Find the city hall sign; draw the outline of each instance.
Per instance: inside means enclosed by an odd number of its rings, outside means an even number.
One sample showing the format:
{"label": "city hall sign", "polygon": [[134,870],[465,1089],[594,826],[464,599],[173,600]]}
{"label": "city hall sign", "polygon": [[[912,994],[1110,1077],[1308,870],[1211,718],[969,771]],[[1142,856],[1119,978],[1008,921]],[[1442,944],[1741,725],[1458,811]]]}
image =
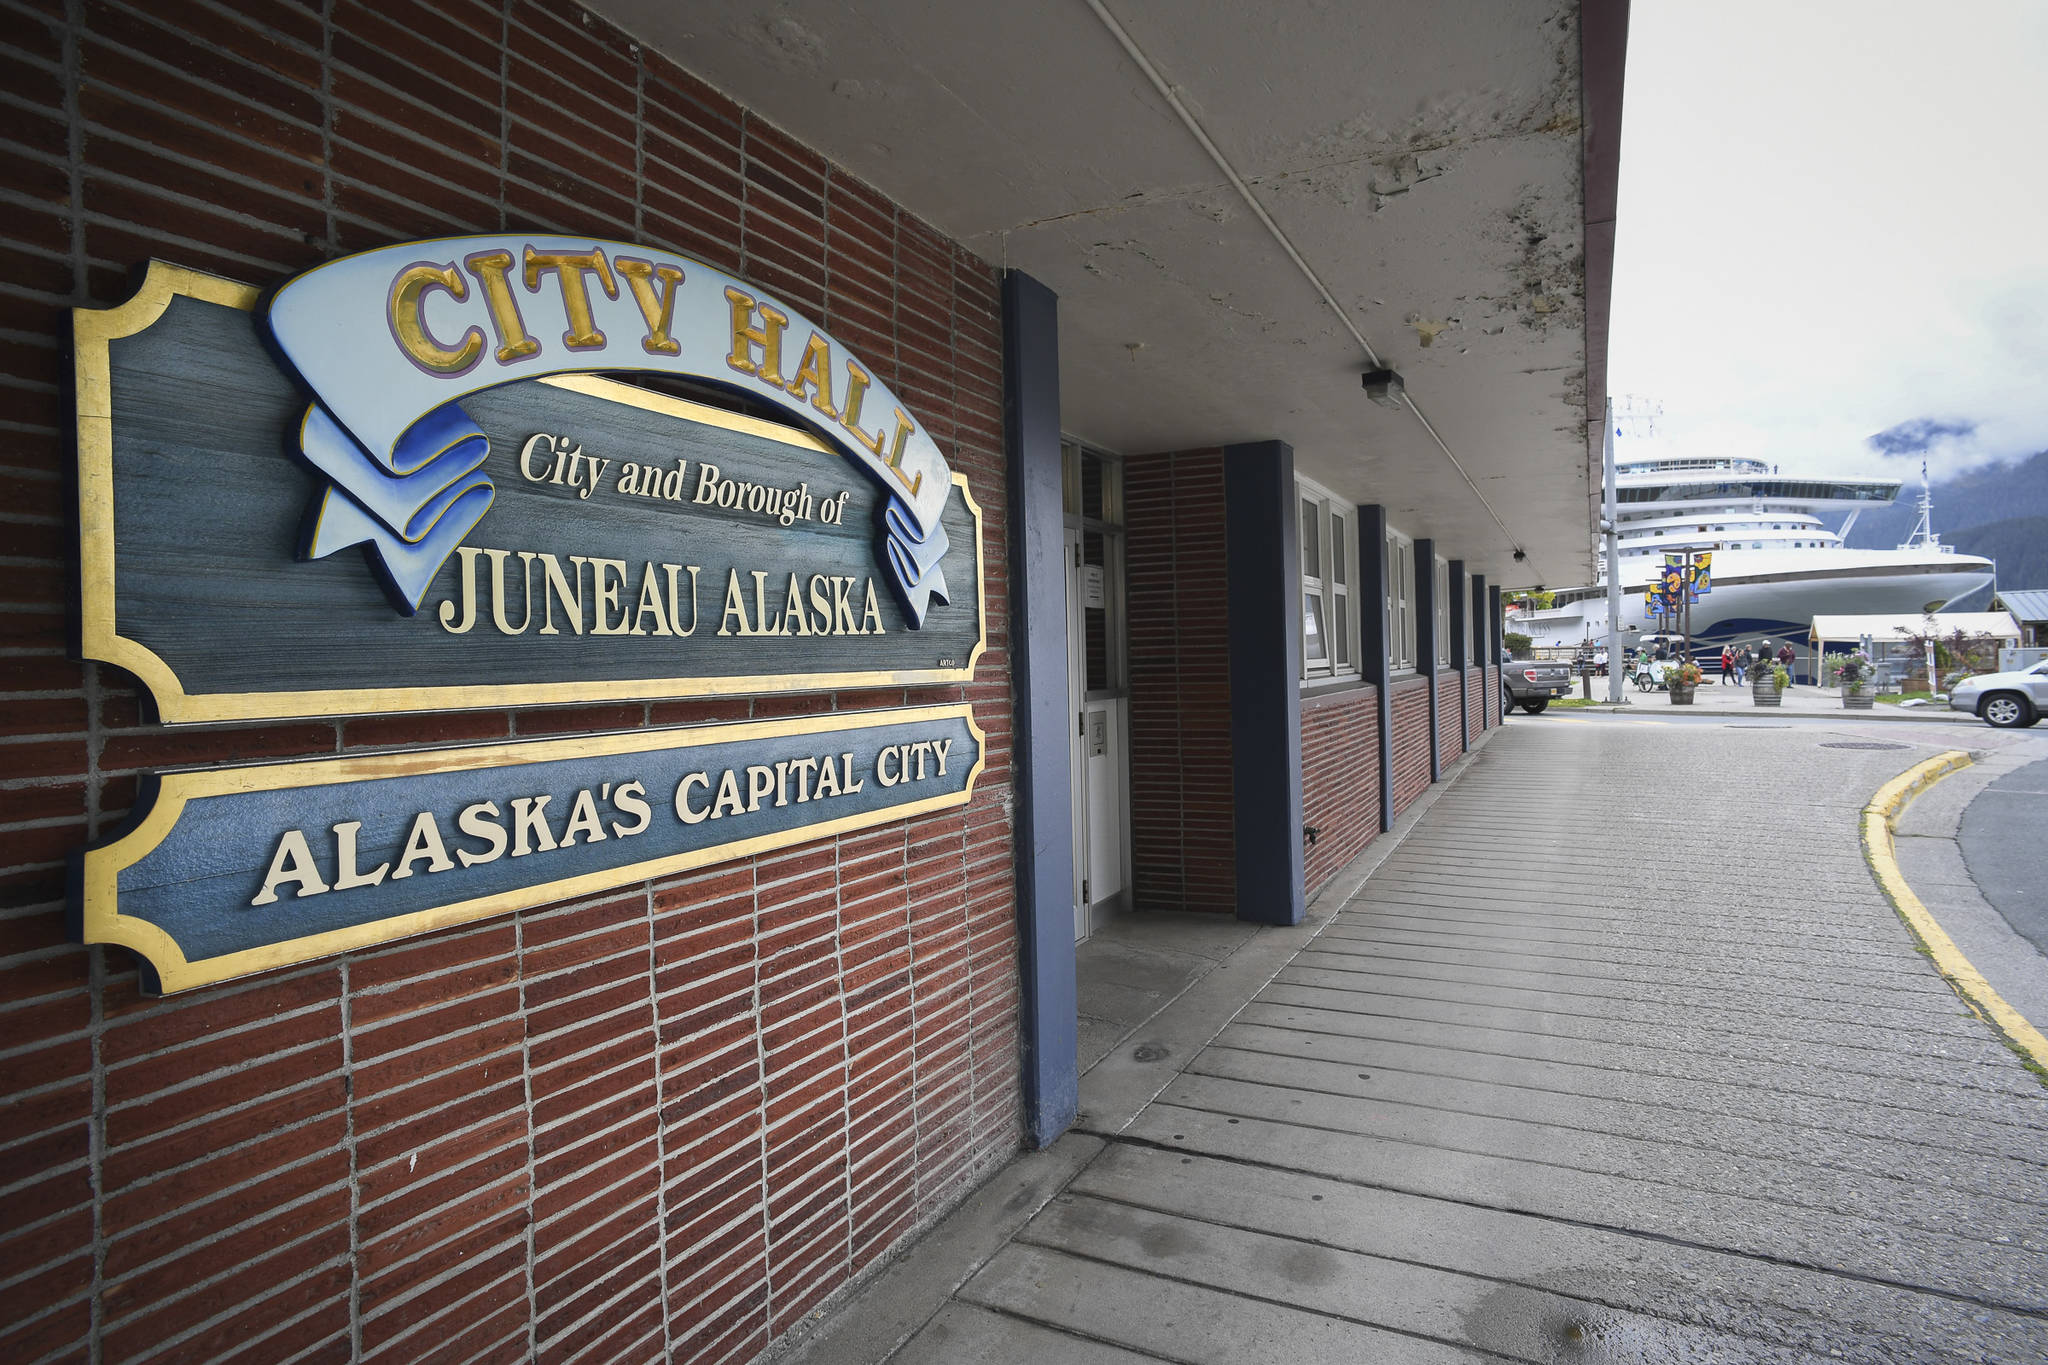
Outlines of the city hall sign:
{"label": "city hall sign", "polygon": [[[729,274],[678,254],[593,239],[504,234],[399,244],[309,269],[269,293],[156,262],[127,304],[77,313],[83,652],[141,678],[168,723],[967,681],[985,644],[979,507],[910,410],[851,350],[793,309]],[[705,405],[705,380],[747,400],[753,415]]]}
{"label": "city hall sign", "polygon": [[[125,305],[76,312],[82,654],[133,672],[167,724],[967,682],[986,644],[980,509],[911,411],[851,349],[768,293],[691,258],[626,243],[498,233],[397,245],[330,262],[265,291],[156,262]],[[129,822],[80,855],[75,906],[80,941],[133,948],[147,989],[171,992],[967,803],[984,764],[982,731],[959,703],[149,775]]]}

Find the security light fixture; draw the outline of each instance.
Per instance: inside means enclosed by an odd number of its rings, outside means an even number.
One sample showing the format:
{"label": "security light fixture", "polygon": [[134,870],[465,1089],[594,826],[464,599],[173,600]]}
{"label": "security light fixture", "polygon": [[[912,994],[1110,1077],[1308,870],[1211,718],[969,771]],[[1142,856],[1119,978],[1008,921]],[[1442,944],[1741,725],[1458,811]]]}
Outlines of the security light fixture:
{"label": "security light fixture", "polygon": [[1517,547],[1513,552],[1513,560],[1518,563],[1525,561],[1527,557],[1525,551]]}
{"label": "security light fixture", "polygon": [[1394,370],[1382,368],[1362,373],[1362,384],[1370,400],[1387,408],[1398,409],[1403,406],[1404,384],[1402,377]]}

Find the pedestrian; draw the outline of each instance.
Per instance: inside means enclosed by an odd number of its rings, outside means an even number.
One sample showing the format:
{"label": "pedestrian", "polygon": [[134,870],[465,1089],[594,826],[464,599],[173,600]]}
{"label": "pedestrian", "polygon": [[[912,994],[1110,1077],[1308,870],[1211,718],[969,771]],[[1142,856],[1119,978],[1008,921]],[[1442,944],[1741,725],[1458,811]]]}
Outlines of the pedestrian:
{"label": "pedestrian", "polygon": [[1734,656],[1731,647],[1724,644],[1720,657],[1721,685],[1728,685],[1734,681]]}
{"label": "pedestrian", "polygon": [[1796,656],[1792,646],[1787,642],[1782,644],[1778,654],[1778,662],[1787,670],[1789,682]]}
{"label": "pedestrian", "polygon": [[1748,645],[1743,645],[1736,648],[1734,657],[1736,686],[1744,686],[1750,654]]}

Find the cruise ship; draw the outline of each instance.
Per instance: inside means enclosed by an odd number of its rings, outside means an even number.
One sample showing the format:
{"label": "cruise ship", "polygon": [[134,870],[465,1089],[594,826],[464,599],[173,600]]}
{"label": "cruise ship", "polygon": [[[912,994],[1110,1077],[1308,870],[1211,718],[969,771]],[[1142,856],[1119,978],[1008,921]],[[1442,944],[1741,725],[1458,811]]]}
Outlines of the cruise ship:
{"label": "cruise ship", "polygon": [[[1931,527],[1931,499],[1923,484],[1920,521],[1907,543],[1892,550],[1848,548],[1843,542],[1862,510],[1896,502],[1902,483],[1885,479],[1784,477],[1769,463],[1745,458],[1661,458],[1620,463],[1616,471],[1623,641],[1658,629],[1644,602],[1668,552],[1712,550],[1711,588],[1692,608],[1691,631],[1697,644],[1790,640],[1803,657],[1811,618],[1825,614],[1916,614],[1937,608],[1991,581],[1994,564],[1942,544]],[[1601,551],[1601,583],[1557,592],[1551,609],[1513,613],[1508,629],[1526,632],[1537,646],[1605,645],[1608,635],[1605,550]]]}

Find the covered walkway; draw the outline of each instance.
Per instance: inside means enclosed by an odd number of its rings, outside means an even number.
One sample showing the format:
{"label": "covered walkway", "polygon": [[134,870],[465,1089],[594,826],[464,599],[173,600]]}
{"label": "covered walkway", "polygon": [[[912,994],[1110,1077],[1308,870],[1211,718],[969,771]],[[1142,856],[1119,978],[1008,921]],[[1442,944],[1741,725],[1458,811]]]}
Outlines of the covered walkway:
{"label": "covered walkway", "polygon": [[[801,1358],[820,1361],[1450,1361],[1482,1355],[1522,1360],[2038,1360],[2048,1333],[2048,1091],[1962,1004],[1915,949],[1862,860],[1856,812],[1881,784],[1937,747],[1901,726],[1861,741],[1830,728],[1671,727],[1595,718],[1581,725],[1511,724],[1467,760],[1450,784],[1312,908],[1310,923],[1219,946],[1180,999],[1125,1038],[1084,1079],[1078,1131],[1007,1170],[865,1292],[826,1315]],[[1672,794],[1587,821],[1613,791]]]}

